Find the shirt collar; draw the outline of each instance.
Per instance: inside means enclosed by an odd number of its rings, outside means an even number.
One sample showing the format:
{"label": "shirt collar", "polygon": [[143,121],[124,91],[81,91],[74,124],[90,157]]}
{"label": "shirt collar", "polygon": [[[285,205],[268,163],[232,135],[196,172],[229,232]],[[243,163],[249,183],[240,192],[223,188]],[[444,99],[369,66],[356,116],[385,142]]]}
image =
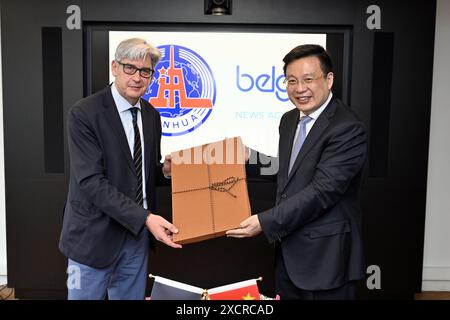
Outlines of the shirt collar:
{"label": "shirt collar", "polygon": [[131,105],[118,91],[114,82],[111,86],[111,92],[116,105],[118,111],[121,112],[127,111],[131,108],[136,107],[141,110],[140,99],[138,101],[135,105]]}
{"label": "shirt collar", "polygon": [[[316,110],[310,114],[308,116],[314,120],[316,120],[320,115],[329,103],[333,95],[331,91],[330,91],[329,95],[325,102]],[[304,116],[306,116],[301,110],[300,113],[300,118]]]}

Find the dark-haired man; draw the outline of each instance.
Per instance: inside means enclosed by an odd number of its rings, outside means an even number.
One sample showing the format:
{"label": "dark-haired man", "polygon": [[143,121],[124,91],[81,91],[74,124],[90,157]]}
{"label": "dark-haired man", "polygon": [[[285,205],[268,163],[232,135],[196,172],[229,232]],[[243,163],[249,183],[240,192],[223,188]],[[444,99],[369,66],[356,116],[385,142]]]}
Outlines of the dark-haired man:
{"label": "dark-haired man", "polygon": [[323,47],[316,45],[301,45],[292,50],[283,58],[288,96],[296,108],[284,114],[280,122],[279,161],[279,170],[277,178],[277,188],[276,205],[271,209],[252,216],[241,223],[240,229],[227,231],[227,236],[240,238],[254,236],[263,231],[270,243],[275,243],[275,272],[276,292],[283,299],[305,299],[310,300],[333,299],[354,299],[356,282],[363,277],[363,261],[361,227],[361,214],[359,204],[359,195],[361,172],[367,156],[367,145],[365,128],[353,111],[332,95],[333,75],[331,59]]}

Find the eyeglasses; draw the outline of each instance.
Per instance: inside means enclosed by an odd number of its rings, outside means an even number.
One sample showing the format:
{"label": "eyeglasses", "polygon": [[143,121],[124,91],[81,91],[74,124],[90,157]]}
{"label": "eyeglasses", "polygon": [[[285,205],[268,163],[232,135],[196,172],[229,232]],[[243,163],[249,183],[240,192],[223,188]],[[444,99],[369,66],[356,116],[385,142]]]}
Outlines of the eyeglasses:
{"label": "eyeglasses", "polygon": [[118,61],[117,61],[119,64],[123,66],[123,70],[126,74],[133,75],[138,71],[139,71],[139,75],[144,78],[149,78],[153,75],[154,71],[153,69],[149,68],[138,68],[135,66],[131,64],[125,64]]}
{"label": "eyeglasses", "polygon": [[299,80],[293,77],[287,78],[285,78],[283,82],[286,86],[291,87],[297,87],[300,82],[303,85],[307,85],[313,83],[313,81],[314,81],[321,78],[326,78],[326,75],[322,75],[317,77],[308,76],[303,78]]}

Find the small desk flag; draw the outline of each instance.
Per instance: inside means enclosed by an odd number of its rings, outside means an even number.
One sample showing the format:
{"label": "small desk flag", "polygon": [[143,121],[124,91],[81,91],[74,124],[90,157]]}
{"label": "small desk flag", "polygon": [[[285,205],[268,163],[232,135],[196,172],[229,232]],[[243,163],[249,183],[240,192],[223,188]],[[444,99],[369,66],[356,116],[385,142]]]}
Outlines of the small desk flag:
{"label": "small desk flag", "polygon": [[158,276],[149,275],[154,278],[154,282],[151,294],[151,300],[201,300],[204,293],[204,289],[179,282]]}
{"label": "small desk flag", "polygon": [[209,300],[260,300],[260,296],[257,284],[256,279],[248,280],[227,285],[210,289],[208,291],[208,296]]}

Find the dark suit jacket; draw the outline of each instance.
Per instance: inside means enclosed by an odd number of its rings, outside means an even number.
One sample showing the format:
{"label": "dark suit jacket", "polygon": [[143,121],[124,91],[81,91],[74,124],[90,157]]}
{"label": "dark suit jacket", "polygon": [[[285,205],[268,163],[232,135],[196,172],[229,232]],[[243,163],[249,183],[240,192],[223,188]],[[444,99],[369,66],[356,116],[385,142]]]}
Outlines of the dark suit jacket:
{"label": "dark suit jacket", "polygon": [[336,288],[348,281],[363,278],[363,261],[361,227],[361,216],[359,204],[359,193],[361,173],[367,155],[367,146],[365,128],[352,111],[337,99],[332,98],[311,129],[305,141],[289,176],[288,175],[289,160],[300,112],[296,108],[284,114],[280,122],[279,163],[279,170],[277,178],[276,206],[258,215],[264,233],[270,242],[278,242],[289,277],[297,287],[306,290],[320,290]]}
{"label": "dark suit jacket", "polygon": [[[64,218],[59,247],[64,255],[80,263],[99,268],[106,267],[116,259],[128,233],[136,236],[141,232],[148,232],[144,224],[149,212],[134,202],[137,185],[137,181],[132,157],[119,114],[112,96],[110,86],[101,91],[77,102],[69,111],[67,124],[71,169],[68,195],[64,212]],[[155,211],[155,183],[164,180],[162,172],[160,149],[161,125],[159,113],[147,102],[141,99],[141,110],[144,140],[146,187],[148,210]]]}

